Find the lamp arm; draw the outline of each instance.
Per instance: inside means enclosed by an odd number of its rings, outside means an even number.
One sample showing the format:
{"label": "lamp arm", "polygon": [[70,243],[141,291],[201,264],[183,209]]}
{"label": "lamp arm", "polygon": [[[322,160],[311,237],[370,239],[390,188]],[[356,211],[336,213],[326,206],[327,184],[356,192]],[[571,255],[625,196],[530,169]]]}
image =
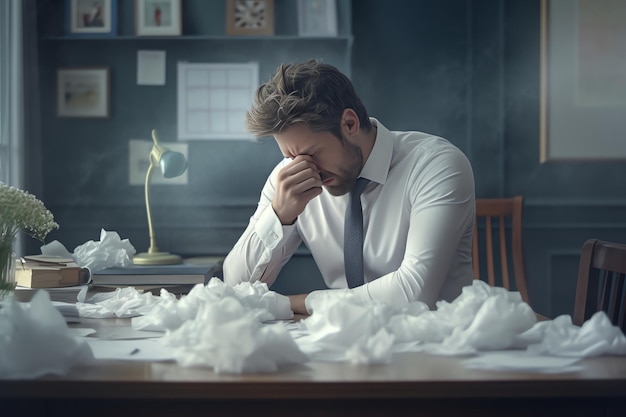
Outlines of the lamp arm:
{"label": "lamp arm", "polygon": [[160,155],[157,159],[160,158],[161,153],[162,155],[165,151],[166,150],[162,148],[159,142],[157,130],[153,128],[152,133],[152,137],[154,145],[153,146],[152,153],[156,153],[156,155]]}
{"label": "lamp arm", "polygon": [[147,172],[145,182],[145,200],[149,231],[150,245],[147,253],[153,253],[160,252],[156,244],[152,222],[151,216],[151,212],[149,200],[149,191],[152,172],[154,166],[151,156],[149,166]]}

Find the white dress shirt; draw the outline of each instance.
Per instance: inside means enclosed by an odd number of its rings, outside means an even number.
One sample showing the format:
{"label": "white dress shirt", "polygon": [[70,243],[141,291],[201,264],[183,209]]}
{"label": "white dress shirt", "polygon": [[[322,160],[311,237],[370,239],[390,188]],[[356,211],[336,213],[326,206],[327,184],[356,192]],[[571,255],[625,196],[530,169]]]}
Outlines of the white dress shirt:
{"label": "white dress shirt", "polygon": [[[371,181],[362,196],[364,233],[364,285],[349,290],[359,297],[400,305],[415,301],[423,301],[432,308],[437,300],[451,300],[460,295],[462,287],[471,284],[473,278],[471,250],[475,208],[475,192],[472,168],[466,156],[448,140],[421,132],[391,132],[373,117],[377,130],[375,144],[360,174]],[[224,281],[230,285],[260,280],[271,286],[281,269],[302,242],[308,247],[329,289],[347,288],[344,266],[343,249],[344,217],[349,194],[334,197],[324,189],[322,194],[310,201],[293,225],[282,225],[272,208],[277,173],[291,159],[285,159],[276,166],[265,183],[258,206],[248,226],[223,263]],[[310,298],[330,290],[313,291],[307,298],[307,309]],[[299,276],[285,277],[296,280]]]}

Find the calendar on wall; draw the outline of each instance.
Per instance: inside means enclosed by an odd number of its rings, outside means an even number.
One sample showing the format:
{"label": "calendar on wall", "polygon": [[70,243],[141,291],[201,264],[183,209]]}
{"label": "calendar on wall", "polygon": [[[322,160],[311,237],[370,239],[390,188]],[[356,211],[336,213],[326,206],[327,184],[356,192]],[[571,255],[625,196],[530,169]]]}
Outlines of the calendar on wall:
{"label": "calendar on wall", "polygon": [[178,140],[252,140],[254,136],[245,131],[245,115],[252,105],[254,92],[258,86],[259,74],[259,63],[179,63],[177,68],[178,78],[177,82]]}

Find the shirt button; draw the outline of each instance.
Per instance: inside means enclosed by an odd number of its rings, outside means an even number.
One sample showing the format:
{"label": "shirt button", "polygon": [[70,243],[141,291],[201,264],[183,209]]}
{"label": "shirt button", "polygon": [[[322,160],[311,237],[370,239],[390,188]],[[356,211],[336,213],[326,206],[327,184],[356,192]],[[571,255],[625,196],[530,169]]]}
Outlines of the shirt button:
{"label": "shirt button", "polygon": [[271,236],[273,240],[277,240],[279,236],[275,233],[272,233]]}

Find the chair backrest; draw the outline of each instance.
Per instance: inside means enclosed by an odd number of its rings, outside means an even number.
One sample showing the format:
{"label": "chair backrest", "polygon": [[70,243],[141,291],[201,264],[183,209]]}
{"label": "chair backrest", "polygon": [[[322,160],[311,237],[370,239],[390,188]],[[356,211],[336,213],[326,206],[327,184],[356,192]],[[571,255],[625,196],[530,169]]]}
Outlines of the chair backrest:
{"label": "chair backrest", "polygon": [[[524,263],[522,236],[522,218],[523,196],[515,196],[510,198],[483,198],[476,199],[476,218],[473,237],[473,258],[474,278],[484,280],[493,286],[500,286],[512,291],[519,291],[522,298],[525,302],[529,302]],[[510,277],[512,272],[514,282],[513,286]],[[500,274],[495,273],[499,268]]]}
{"label": "chair backrest", "polygon": [[585,242],[582,249],[580,260],[573,318],[574,324],[581,325],[598,311],[605,311],[613,324],[620,327],[626,333],[626,291],[625,287],[626,275],[626,244],[622,244],[603,241],[596,239],[590,239]]}

